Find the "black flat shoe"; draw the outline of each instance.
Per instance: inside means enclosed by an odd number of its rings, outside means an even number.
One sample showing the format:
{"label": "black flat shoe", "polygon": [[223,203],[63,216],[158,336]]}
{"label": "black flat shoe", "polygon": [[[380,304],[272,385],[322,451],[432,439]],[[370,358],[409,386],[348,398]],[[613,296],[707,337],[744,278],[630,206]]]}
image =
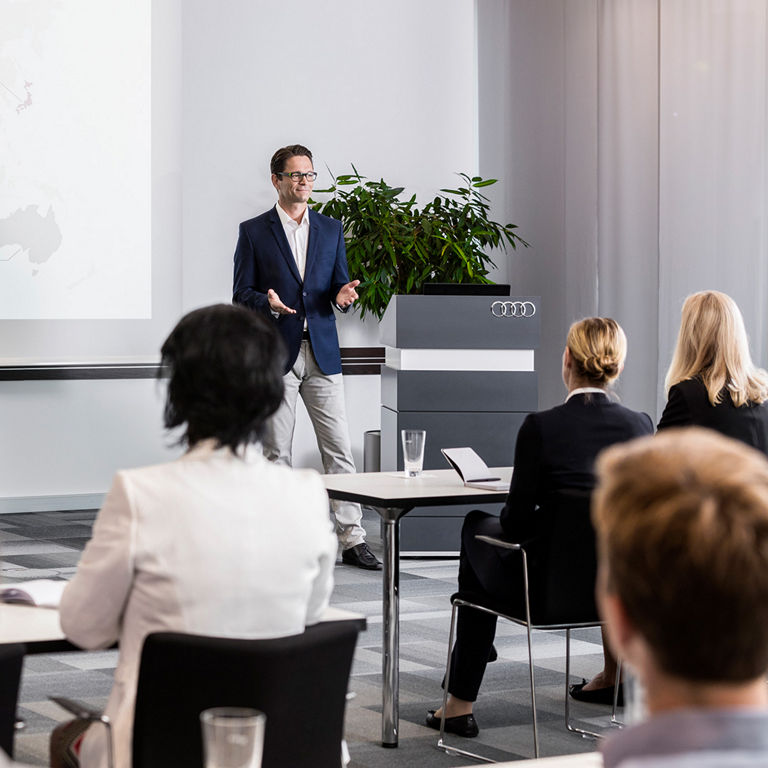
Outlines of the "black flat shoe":
{"label": "black flat shoe", "polygon": [[[479,733],[479,728],[473,714],[445,718],[445,732],[452,733],[465,738],[475,738]],[[431,728],[439,731],[441,726],[441,718],[435,715],[435,710],[429,710],[426,719],[426,725]]]}
{"label": "black flat shoe", "polygon": [[[604,687],[598,689],[588,690],[583,690],[587,682],[584,678],[581,683],[569,685],[569,693],[572,698],[584,702],[613,706],[614,686]],[[624,706],[623,687],[623,683],[619,683],[617,706]]]}

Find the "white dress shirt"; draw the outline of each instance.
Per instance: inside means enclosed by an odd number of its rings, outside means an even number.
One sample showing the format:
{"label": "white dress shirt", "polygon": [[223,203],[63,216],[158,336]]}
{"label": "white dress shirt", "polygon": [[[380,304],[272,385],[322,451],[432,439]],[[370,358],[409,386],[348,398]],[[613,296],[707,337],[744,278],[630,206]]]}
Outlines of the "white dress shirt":
{"label": "white dress shirt", "polygon": [[275,207],[282,224],[289,245],[300,275],[303,281],[305,272],[309,232],[309,208],[306,208],[300,223],[298,223],[287,214],[277,202]]}
{"label": "white dress shirt", "polygon": [[607,395],[608,394],[605,389],[594,387],[580,387],[574,389],[568,393],[565,402],[568,402],[569,399],[574,396],[584,394],[590,394],[590,393]]}

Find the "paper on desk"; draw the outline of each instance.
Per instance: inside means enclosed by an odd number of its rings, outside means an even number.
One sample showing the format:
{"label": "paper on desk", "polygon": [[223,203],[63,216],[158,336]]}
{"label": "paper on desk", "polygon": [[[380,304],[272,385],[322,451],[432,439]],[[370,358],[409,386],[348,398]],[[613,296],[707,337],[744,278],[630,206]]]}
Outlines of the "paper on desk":
{"label": "paper on desk", "polygon": [[40,607],[55,608],[59,606],[64,589],[68,581],[62,580],[39,579],[20,582],[0,588],[0,601],[7,603],[12,603],[32,605]]}

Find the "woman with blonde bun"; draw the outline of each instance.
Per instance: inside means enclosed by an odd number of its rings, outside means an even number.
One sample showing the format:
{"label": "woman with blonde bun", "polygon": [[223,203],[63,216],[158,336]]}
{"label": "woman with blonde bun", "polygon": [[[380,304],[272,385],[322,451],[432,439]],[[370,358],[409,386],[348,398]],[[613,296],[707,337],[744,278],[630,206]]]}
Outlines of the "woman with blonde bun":
{"label": "woman with blonde bun", "polygon": [[743,442],[768,454],[768,372],[753,365],[742,316],[736,303],[726,294],[716,291],[702,291],[688,296],[683,305],[680,329],[672,361],[665,380],[668,400],[657,429],[693,425],[706,427]]}
{"label": "woman with blonde bun", "polygon": [[[517,436],[513,477],[508,497],[499,519],[475,509],[467,515],[463,526],[459,573],[459,591],[487,595],[490,599],[523,609],[523,584],[515,584],[519,576],[519,564],[510,562],[512,553],[504,553],[476,539],[477,534],[496,536],[504,534],[514,542],[546,537],[548,532],[540,510],[553,492],[572,489],[591,491],[595,486],[594,464],[599,451],[611,445],[653,432],[653,425],[649,415],[633,411],[619,404],[610,396],[610,389],[623,368],[626,352],[626,336],[616,321],[609,318],[591,317],[574,323],[569,330],[562,362],[562,375],[568,394],[564,404],[526,416]],[[472,712],[487,663],[495,658],[493,646],[496,624],[495,616],[459,607],[456,641],[452,654],[445,724],[447,731],[466,737],[477,736],[479,729]],[[615,678],[615,661],[606,655],[606,669],[595,680],[575,686],[587,695],[608,696]],[[442,711],[428,712],[427,725],[439,730]]]}

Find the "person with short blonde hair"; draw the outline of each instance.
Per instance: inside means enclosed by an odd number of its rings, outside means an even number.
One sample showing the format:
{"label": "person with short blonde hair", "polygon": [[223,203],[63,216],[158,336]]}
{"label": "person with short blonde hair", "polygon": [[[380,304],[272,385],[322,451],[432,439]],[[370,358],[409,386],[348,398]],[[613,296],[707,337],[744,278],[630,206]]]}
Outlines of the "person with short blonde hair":
{"label": "person with short blonde hair", "polygon": [[597,461],[598,485],[593,498],[593,519],[597,533],[599,558],[598,599],[613,651],[627,661],[644,687],[650,720],[621,733],[604,746],[605,768],[716,768],[768,766],[768,690],[765,679],[768,662],[768,462],[759,452],[707,430],[690,427],[608,449]]}
{"label": "person with short blonde hair", "polygon": [[[589,317],[574,323],[569,330],[562,360],[562,375],[568,394],[564,404],[527,416],[517,434],[512,482],[506,504],[498,518],[476,509],[468,514],[463,525],[459,573],[459,592],[485,596],[492,602],[502,602],[515,612],[524,613],[524,595],[519,566],[514,557],[475,539],[476,535],[505,536],[517,542],[540,542],[549,536],[547,509],[553,495],[561,491],[591,492],[594,485],[594,460],[601,450],[610,445],[652,432],[652,422],[646,414],[635,412],[614,401],[609,390],[623,369],[627,348],[626,336],[617,322],[611,318]],[[488,661],[494,659],[495,616],[462,607],[458,611],[456,642],[453,648],[445,724],[446,730],[469,738],[480,732],[472,711]],[[606,655],[606,670],[593,681],[578,684],[576,694],[591,701],[612,695],[616,661]],[[426,725],[439,730],[442,711],[428,711]]]}
{"label": "person with short blonde hair", "polygon": [[680,328],[674,353],[665,381],[668,400],[658,426],[659,430],[677,426],[703,426],[740,440],[768,454],[768,372],[753,365],[744,323],[738,307],[731,297],[718,291],[702,291],[688,296],[683,305]]}

